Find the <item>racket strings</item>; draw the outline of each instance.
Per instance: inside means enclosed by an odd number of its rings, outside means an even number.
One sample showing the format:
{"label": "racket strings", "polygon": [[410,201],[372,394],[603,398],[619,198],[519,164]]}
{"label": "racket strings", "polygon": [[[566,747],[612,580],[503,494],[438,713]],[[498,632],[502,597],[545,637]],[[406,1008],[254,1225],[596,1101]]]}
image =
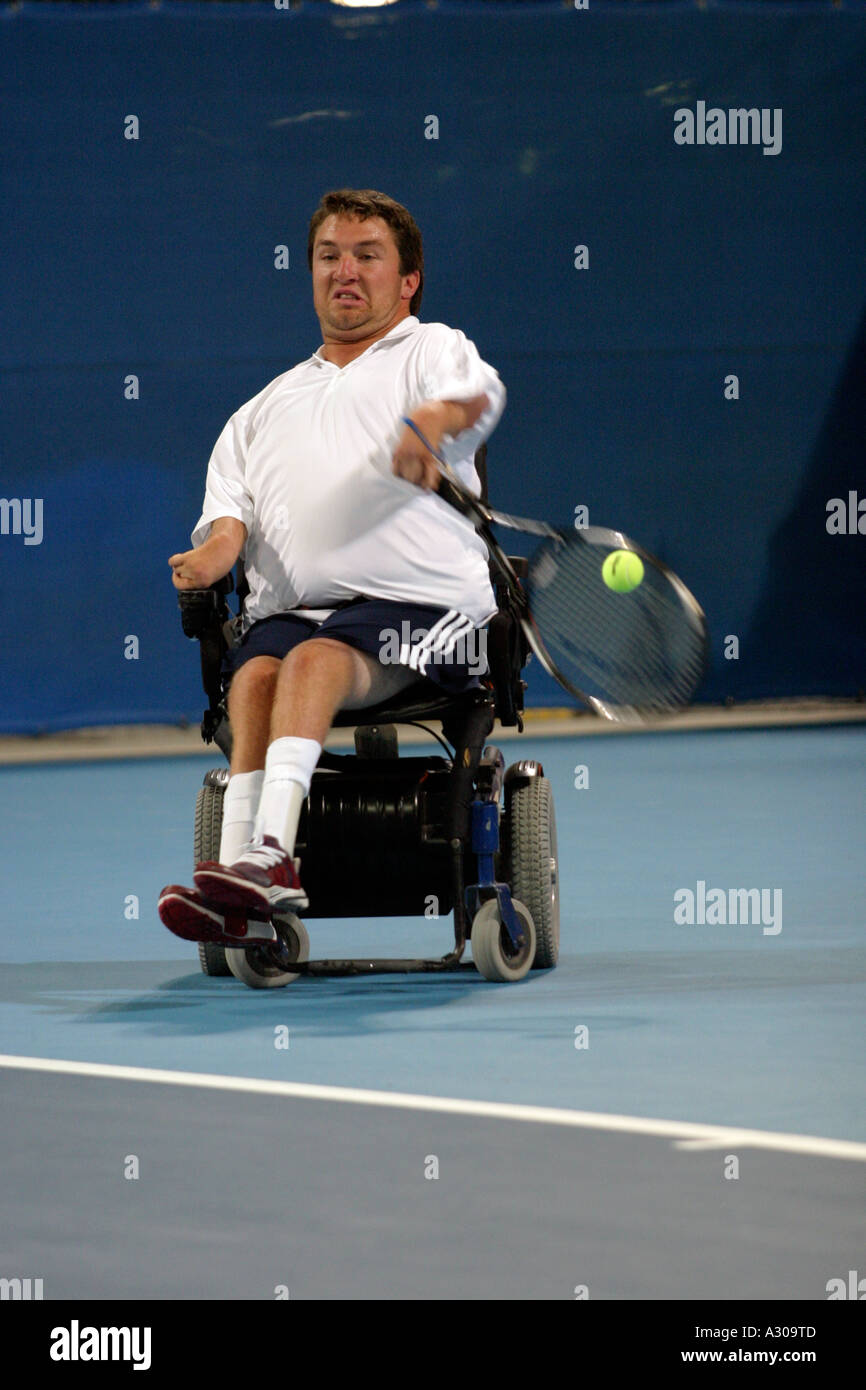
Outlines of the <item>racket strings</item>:
{"label": "racket strings", "polygon": [[629,593],[613,593],[602,580],[602,565],[611,548],[576,538],[543,546],[530,567],[529,590],[531,612],[541,641],[566,683],[580,692],[610,704],[659,711],[687,705],[704,671],[706,638],[702,615],[661,568],[646,563],[643,582]]}

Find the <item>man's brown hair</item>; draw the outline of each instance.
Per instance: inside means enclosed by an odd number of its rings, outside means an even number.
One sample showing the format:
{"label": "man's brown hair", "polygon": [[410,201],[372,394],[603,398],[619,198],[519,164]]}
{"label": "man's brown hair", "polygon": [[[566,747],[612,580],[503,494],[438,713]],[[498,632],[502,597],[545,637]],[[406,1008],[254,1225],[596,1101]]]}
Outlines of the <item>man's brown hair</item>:
{"label": "man's brown hair", "polygon": [[399,256],[399,272],[404,276],[416,271],[420,272],[419,285],[410,302],[410,314],[417,315],[421,305],[424,279],[422,237],[415,220],[405,207],[386,195],[374,190],[339,189],[324,194],[311,220],[308,238],[308,266],[312,270],[314,244],[317,231],[322,222],[331,215],[350,216],[365,220],[374,217],[382,218],[392,229]]}

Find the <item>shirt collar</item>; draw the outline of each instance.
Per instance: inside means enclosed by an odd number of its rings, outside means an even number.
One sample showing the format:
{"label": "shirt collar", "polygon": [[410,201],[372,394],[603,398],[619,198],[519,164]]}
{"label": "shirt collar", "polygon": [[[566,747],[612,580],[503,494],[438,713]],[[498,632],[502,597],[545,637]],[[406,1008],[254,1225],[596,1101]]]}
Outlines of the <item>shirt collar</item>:
{"label": "shirt collar", "polygon": [[[410,315],[398,323],[385,335],[374,343],[354,360],[358,360],[365,355],[389,342],[405,336],[410,333],[415,332],[420,325],[420,320],[415,315]],[[321,355],[322,346],[312,354],[312,360],[326,366],[336,366]]]}

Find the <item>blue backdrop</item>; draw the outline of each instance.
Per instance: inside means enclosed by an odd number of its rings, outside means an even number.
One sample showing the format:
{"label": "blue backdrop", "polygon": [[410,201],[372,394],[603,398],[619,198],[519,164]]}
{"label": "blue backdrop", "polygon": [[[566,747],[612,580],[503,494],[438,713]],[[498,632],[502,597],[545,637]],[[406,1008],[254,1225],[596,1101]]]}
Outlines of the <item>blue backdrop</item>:
{"label": "blue backdrop", "polygon": [[[0,13],[2,368],[0,497],[43,500],[42,543],[25,545],[13,505],[0,510],[4,628],[0,730],[17,733],[85,724],[198,718],[203,704],[196,649],[183,638],[166,558],[189,545],[211,447],[227,417],[245,400],[320,344],[305,255],[308,220],[323,191],[344,185],[382,189],[409,206],[424,232],[427,269],[422,318],[462,327],[507,383],[510,404],[490,446],[491,493],[501,508],[557,519],[587,505],[591,522],[619,527],[665,557],[700,597],[712,625],[713,667],[701,698],[853,693],[866,684],[866,611],[859,596],[866,536],[827,533],[827,502],[866,491],[863,284],[865,238],[866,9],[806,4],[589,6],[441,3],[436,11],[409,0],[379,12],[264,5],[25,6]],[[675,143],[675,109],[698,105],[782,110],[782,148]],[[530,701],[563,703],[564,697],[536,671]],[[289,246],[289,270],[274,269],[274,247]],[[739,377],[739,400],[724,399],[728,375]],[[575,246],[588,246],[589,268],[574,268]],[[139,139],[123,138],[128,115],[139,118]],[[125,399],[124,381],[138,376],[140,399]],[[439,117],[438,140],[424,138],[430,114]]]}

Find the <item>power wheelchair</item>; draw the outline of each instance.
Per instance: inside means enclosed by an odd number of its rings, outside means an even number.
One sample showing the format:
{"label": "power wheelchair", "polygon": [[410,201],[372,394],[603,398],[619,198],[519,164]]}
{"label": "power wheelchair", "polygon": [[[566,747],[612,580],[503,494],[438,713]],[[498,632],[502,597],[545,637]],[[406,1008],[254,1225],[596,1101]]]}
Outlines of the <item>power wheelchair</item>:
{"label": "power wheelchair", "polygon": [[[274,915],[277,944],[233,948],[208,942],[198,945],[201,968],[208,976],[232,975],[255,989],[284,986],[302,975],[337,976],[460,970],[467,940],[471,940],[474,967],[489,981],[512,982],[558,963],[559,907],[556,825],[551,786],[540,763],[521,759],[506,769],[502,750],[486,742],[495,721],[523,732],[524,669],[531,655],[507,590],[492,573],[498,608],[487,629],[487,674],[479,688],[453,698],[425,676],[384,704],[338,713],[333,727],[354,727],[355,754],[322,753],[301,816],[295,849],[309,903],[304,918],[453,915],[454,944],[447,954],[436,960],[402,959],[309,960],[309,936],[297,913]],[[220,663],[237,638],[240,621],[226,602],[235,585],[230,574],[209,589],[178,591],[183,632],[200,643],[202,681],[209,703],[200,725],[203,739],[231,758],[231,733]],[[230,771],[222,766],[208,771],[196,800],[194,861],[219,858],[223,798]],[[400,757],[397,725],[420,726],[443,746],[446,756]],[[484,497],[488,498],[485,444],[474,457]],[[239,565],[237,593],[240,609],[248,588]],[[525,575],[525,560],[510,556],[518,575]],[[441,720],[442,737],[420,721]]]}

